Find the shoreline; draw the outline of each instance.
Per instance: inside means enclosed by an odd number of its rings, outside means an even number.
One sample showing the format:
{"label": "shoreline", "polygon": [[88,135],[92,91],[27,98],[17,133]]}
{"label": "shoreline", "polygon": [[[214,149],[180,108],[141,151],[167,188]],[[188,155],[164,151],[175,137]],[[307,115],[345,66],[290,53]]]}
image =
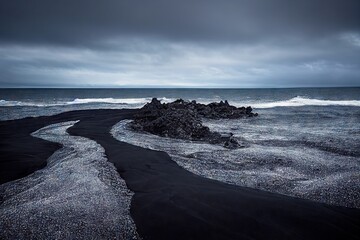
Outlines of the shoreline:
{"label": "shoreline", "polygon": [[81,120],[68,130],[70,135],[84,137],[94,140],[104,148],[108,161],[112,162],[130,190],[134,192],[130,211],[140,235],[145,239],[239,239],[243,238],[266,239],[317,239],[321,238],[334,239],[357,239],[360,234],[360,210],[341,207],[337,207],[263,191],[231,185],[204,178],[193,174],[180,167],[171,159],[167,153],[142,148],[118,141],[112,137],[110,131],[111,127],[121,120],[129,118],[138,110],[87,110],[67,112],[52,116],[46,117],[29,118],[0,122],[0,154],[3,158],[0,163],[1,175],[1,183],[17,179],[41,168],[51,154],[62,146],[32,137],[30,133],[48,125],[60,122]]}

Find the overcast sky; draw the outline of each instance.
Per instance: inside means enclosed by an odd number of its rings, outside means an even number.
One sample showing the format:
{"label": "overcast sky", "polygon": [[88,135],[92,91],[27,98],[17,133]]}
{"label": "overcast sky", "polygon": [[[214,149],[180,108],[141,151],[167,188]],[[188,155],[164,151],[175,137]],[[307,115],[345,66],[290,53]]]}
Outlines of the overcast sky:
{"label": "overcast sky", "polygon": [[176,0],[63,0],[59,1],[41,0],[0,0],[0,87],[210,87],[287,87],[328,86],[360,86],[360,0]]}

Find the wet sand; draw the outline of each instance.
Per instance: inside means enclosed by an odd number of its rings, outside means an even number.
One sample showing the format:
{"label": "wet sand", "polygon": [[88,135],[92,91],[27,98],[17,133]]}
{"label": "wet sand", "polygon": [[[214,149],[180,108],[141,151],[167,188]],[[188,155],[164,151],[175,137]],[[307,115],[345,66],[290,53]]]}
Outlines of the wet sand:
{"label": "wet sand", "polygon": [[19,120],[0,122],[0,169],[1,183],[17,179],[44,167],[47,159],[61,145],[32,137],[31,133],[45,126],[59,122],[81,120],[68,130],[71,135],[84,137],[94,140],[104,148],[107,159],[113,163],[130,190],[134,192],[130,210],[140,236],[145,239],[359,239],[360,233],[360,210],[327,205],[258,190],[231,185],[208,179],[195,175],[178,166],[166,153],[142,148],[118,141],[111,136],[110,131],[111,127],[122,119],[130,118],[137,110],[88,110],[70,112],[48,117],[30,118]]}
{"label": "wet sand", "polygon": [[121,178],[113,165],[105,157],[105,150],[96,142],[83,137],[71,136],[65,131],[77,121],[72,121],[49,125],[36,131],[33,136],[49,141],[61,143],[62,148],[56,151],[47,161],[47,166],[25,177],[0,186],[4,202],[0,206],[0,239],[137,239],[135,225],[130,215],[130,208],[132,193],[127,189],[125,181]]}

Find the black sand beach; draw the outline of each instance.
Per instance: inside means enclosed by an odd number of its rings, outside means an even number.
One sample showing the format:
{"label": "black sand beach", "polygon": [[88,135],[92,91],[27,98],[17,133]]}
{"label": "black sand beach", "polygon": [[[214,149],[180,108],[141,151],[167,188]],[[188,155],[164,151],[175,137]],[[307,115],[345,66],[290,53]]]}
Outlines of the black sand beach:
{"label": "black sand beach", "polygon": [[55,123],[76,120],[81,120],[67,131],[72,135],[81,136],[94,140],[104,148],[108,160],[113,163],[131,191],[135,193],[132,199],[131,213],[136,225],[138,232],[143,239],[359,239],[360,233],[360,210],[333,206],[247,188],[230,185],[197,176],[178,166],[166,153],[142,148],[118,141],[111,136],[110,131],[111,127],[119,121],[123,119],[131,118],[137,110],[87,110],[69,112],[47,117],[28,118],[16,120],[0,122],[0,178],[0,184],[21,178],[45,166],[47,158],[61,145],[32,137],[31,133],[45,126]]}

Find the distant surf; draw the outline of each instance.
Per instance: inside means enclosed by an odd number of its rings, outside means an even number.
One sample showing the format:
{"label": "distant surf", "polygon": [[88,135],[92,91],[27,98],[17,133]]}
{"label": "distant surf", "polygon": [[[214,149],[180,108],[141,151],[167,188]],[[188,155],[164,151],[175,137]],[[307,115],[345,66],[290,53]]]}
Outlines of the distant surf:
{"label": "distant surf", "polygon": [[312,98],[309,98],[298,96],[295,97],[288,100],[260,103],[255,103],[251,104],[252,107],[257,108],[265,108],[284,107],[288,107],[309,106],[351,106],[360,107],[360,101],[358,100],[324,100]]}
{"label": "distant surf", "polygon": [[[10,107],[17,106],[41,107],[62,106],[67,105],[88,104],[97,103],[112,104],[133,105],[137,105],[140,107],[146,103],[151,101],[151,98],[76,98],[75,100],[69,101],[64,102],[64,101],[54,102],[48,103],[50,102],[40,102],[28,101],[30,102],[22,101],[16,101],[0,100],[0,106],[6,106]],[[170,102],[175,100],[176,99],[171,99],[164,97],[163,97],[159,99],[163,102]]]}
{"label": "distant surf", "polygon": [[[290,107],[313,106],[347,106],[360,107],[360,100],[356,100],[352,99],[348,100],[338,100],[324,99],[310,98],[302,96],[298,96],[284,100],[271,101],[268,100],[256,101],[248,99],[223,99],[218,96],[217,97],[185,99],[190,101],[195,100],[200,103],[207,104],[214,102],[218,102],[222,100],[229,100],[229,103],[238,107],[245,106],[250,106],[257,109],[265,109],[279,107]],[[116,98],[111,97],[107,98],[85,98],[63,99],[57,101],[53,101],[49,99],[41,101],[27,100],[0,100],[0,107],[48,107],[80,105],[95,105],[97,104],[102,105],[115,106],[118,108],[139,108],[151,101],[152,97],[130,98]],[[159,100],[164,103],[175,101],[177,97],[170,98],[168,97],[158,97]]]}
{"label": "distant surf", "polygon": [[[87,98],[83,99],[79,98],[76,98],[75,100],[65,103],[68,104],[79,104],[96,103],[100,103],[119,104],[146,104],[146,103],[151,101],[151,98]],[[161,100],[163,102],[170,102],[174,100],[163,97],[158,100]]]}

